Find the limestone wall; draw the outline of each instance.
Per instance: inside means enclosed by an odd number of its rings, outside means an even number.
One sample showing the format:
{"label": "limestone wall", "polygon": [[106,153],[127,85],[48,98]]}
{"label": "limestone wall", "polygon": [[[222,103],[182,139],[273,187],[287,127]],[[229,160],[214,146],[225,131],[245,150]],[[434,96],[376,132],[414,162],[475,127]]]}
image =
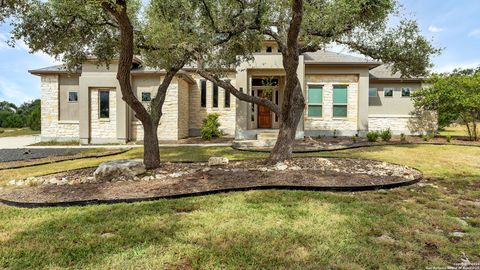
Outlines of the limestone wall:
{"label": "limestone wall", "polygon": [[[323,85],[323,94],[322,117],[314,117],[308,116],[307,109],[305,112],[305,134],[310,136],[323,135],[330,135],[336,130],[336,135],[343,136],[350,136],[356,134],[358,127],[358,90],[359,84],[357,75],[307,75],[307,92],[308,90],[308,84],[319,84]],[[348,83],[347,90],[347,117],[333,117],[333,91],[334,85],[344,85]]]}
{"label": "limestone wall", "polygon": [[59,75],[41,75],[41,129],[41,136],[42,140],[77,140],[79,137],[79,121],[59,121]]}
{"label": "limestone wall", "polygon": [[[90,131],[91,135],[91,143],[97,143],[112,142],[116,141],[116,125],[117,117],[116,94],[117,94],[115,89],[91,89],[90,92],[91,123],[90,121],[91,129]],[[99,112],[100,106],[100,102],[99,98],[100,94],[100,90],[109,90],[109,118],[100,118],[100,114]]]}

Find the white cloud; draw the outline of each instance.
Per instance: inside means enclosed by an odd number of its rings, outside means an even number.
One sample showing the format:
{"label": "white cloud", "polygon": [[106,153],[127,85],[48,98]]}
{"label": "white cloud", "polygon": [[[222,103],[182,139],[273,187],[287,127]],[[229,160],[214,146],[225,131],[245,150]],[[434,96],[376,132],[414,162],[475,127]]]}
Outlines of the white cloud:
{"label": "white cloud", "polygon": [[450,72],[454,70],[459,68],[464,69],[475,68],[480,67],[480,60],[476,61],[461,63],[456,63],[448,64],[440,66],[436,66],[433,70],[436,72]]}
{"label": "white cloud", "polygon": [[428,27],[428,31],[434,33],[439,33],[445,31],[445,28],[438,27],[431,25]]}
{"label": "white cloud", "polygon": [[468,36],[476,38],[480,38],[480,28],[476,28],[478,29],[475,29],[470,32],[469,32]]}
{"label": "white cloud", "polygon": [[36,98],[28,93],[27,93],[26,89],[24,89],[19,85],[12,81],[2,76],[0,78],[0,100],[7,100],[16,104],[20,104],[26,101],[30,101],[35,99]]}

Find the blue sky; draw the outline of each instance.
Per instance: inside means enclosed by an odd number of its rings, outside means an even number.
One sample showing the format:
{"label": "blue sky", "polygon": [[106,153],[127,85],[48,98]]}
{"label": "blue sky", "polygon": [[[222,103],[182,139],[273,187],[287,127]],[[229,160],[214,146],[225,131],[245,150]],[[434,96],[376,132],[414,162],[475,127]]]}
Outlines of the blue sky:
{"label": "blue sky", "polygon": [[[438,47],[444,48],[442,55],[434,58],[433,62],[435,66],[433,70],[440,72],[450,71],[457,67],[473,67],[480,66],[480,0],[399,0],[403,6],[403,14],[407,17],[417,19],[424,35],[432,40],[433,44]],[[5,42],[9,37],[9,24],[0,25],[0,101],[6,100],[17,104],[39,98],[40,94],[40,79],[28,73],[28,70],[58,64],[54,59],[42,53],[30,54],[24,43],[18,42],[16,48],[9,47]]]}

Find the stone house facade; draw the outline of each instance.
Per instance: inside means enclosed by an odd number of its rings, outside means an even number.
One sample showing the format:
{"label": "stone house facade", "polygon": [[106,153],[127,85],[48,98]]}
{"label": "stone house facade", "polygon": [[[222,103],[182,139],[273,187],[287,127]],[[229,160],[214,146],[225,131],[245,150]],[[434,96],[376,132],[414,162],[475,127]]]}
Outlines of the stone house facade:
{"label": "stone house facade", "polygon": [[[417,120],[410,94],[423,86],[421,78],[405,79],[391,72],[389,67],[381,63],[363,58],[325,51],[301,55],[298,73],[307,102],[304,113],[297,130],[297,138],[308,136],[344,136],[363,135],[370,130],[381,130],[390,128],[394,134],[411,134],[423,132],[413,123]],[[89,59],[77,71],[67,71],[63,65],[29,71],[41,77],[41,103],[42,140],[78,140],[83,144],[121,143],[143,140],[143,129],[133,112],[123,100],[116,76],[116,62],[107,67],[98,66],[94,59]],[[275,133],[280,124],[277,116],[266,108],[237,100],[234,96],[196,74],[193,69],[185,68],[175,78],[168,89],[158,132],[159,139],[169,141],[199,135],[203,120],[208,113],[220,113],[221,130],[239,140],[253,140],[263,133]],[[243,92],[268,98],[280,105],[283,97],[284,74],[281,55],[273,44],[267,44],[261,51],[255,54],[252,61],[246,62],[227,74],[233,85]],[[164,76],[165,72],[142,67],[142,60],[136,59],[132,72],[132,85],[137,97],[147,108]],[[431,124],[428,128],[435,129],[436,120],[432,118],[428,120]]]}

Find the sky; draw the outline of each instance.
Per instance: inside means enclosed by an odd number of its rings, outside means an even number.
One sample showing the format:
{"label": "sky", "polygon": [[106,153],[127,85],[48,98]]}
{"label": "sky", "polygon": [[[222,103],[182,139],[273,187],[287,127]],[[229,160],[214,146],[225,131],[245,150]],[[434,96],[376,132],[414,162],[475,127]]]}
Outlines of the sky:
{"label": "sky", "polygon": [[[402,7],[402,13],[405,17],[416,19],[424,35],[437,47],[443,48],[442,55],[433,58],[434,72],[447,72],[457,68],[470,68],[480,66],[480,0],[400,0]],[[10,28],[8,24],[2,24],[0,28],[0,101],[6,100],[17,105],[40,97],[40,77],[28,74],[28,70],[59,64],[60,62],[41,52],[30,54],[27,46],[21,40],[14,49],[10,47],[4,42],[10,38]]]}

